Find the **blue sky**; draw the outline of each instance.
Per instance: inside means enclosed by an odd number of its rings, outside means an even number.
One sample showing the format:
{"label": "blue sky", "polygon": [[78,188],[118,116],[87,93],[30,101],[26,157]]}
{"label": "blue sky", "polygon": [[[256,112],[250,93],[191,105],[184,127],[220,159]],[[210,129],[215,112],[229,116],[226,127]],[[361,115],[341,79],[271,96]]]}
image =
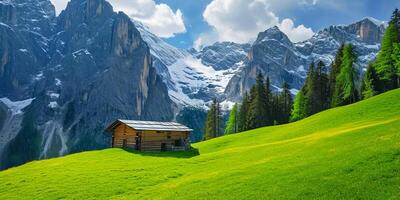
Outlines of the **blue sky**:
{"label": "blue sky", "polygon": [[[153,32],[175,46],[183,48],[199,47],[211,44],[217,41],[230,41],[242,43],[253,40],[259,32],[276,25],[287,34],[292,41],[300,41],[311,37],[313,33],[330,25],[349,24],[368,16],[387,21],[395,8],[400,6],[400,0],[334,0],[220,0],[109,0],[116,10],[122,10],[134,19],[143,23]],[[52,0],[59,13],[65,5],[67,0]]]}

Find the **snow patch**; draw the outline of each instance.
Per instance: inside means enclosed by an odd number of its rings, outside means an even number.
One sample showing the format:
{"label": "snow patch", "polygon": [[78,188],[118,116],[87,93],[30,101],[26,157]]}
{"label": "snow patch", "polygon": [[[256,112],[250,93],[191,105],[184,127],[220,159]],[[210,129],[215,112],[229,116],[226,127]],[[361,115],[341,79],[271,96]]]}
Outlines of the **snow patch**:
{"label": "snow patch", "polygon": [[47,94],[50,98],[54,100],[59,98],[60,94],[53,92],[49,91],[51,92],[48,92]]}
{"label": "snow patch", "polygon": [[32,98],[20,101],[12,101],[6,97],[4,98],[0,98],[0,101],[5,104],[12,113],[13,115],[22,114],[23,114],[23,109],[30,105],[35,98]]}
{"label": "snow patch", "polygon": [[53,101],[49,103],[48,106],[50,108],[54,109],[59,107],[58,103],[55,101]]}
{"label": "snow patch", "polygon": [[58,86],[62,86],[62,82],[59,78],[55,78],[55,85]]}
{"label": "snow patch", "polygon": [[34,78],[34,80],[38,81],[44,78],[44,75],[42,71],[38,73]]}
{"label": "snow patch", "polygon": [[384,25],[387,23],[385,21],[379,20],[375,18],[371,17],[365,17],[365,19],[367,19],[374,23],[374,24],[378,26]]}
{"label": "snow patch", "polygon": [[26,49],[19,49],[19,51],[24,53],[28,53],[28,50]]}
{"label": "snow patch", "polygon": [[228,111],[232,110],[232,109],[235,104],[235,102],[230,101],[226,100],[220,103],[220,105],[222,110],[224,111]]}
{"label": "snow patch", "polygon": [[81,49],[79,50],[72,53],[72,54],[74,58],[75,59],[80,56],[86,55],[90,56],[91,59],[93,59],[92,54],[86,49]]}

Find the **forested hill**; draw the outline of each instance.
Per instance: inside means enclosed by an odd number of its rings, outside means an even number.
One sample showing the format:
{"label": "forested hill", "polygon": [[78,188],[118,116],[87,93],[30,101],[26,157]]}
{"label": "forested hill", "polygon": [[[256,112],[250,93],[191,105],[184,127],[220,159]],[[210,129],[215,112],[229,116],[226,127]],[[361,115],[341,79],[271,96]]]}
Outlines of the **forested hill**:
{"label": "forested hill", "polygon": [[195,144],[193,151],[178,153],[146,153],[130,152],[119,149],[112,149],[80,153],[60,158],[33,162],[0,172],[0,199],[58,199],[62,198],[71,199],[206,199],[212,197],[216,199],[381,199],[397,199],[400,186],[400,103],[400,88],[354,104],[328,110],[291,124],[262,128],[218,138]]}

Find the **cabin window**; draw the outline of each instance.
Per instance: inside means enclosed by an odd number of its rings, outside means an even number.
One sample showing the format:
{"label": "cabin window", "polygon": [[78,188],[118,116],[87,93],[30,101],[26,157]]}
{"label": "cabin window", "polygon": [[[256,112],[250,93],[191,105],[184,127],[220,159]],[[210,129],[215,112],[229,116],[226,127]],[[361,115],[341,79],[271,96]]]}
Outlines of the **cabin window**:
{"label": "cabin window", "polygon": [[156,131],[156,133],[162,133],[162,131]]}

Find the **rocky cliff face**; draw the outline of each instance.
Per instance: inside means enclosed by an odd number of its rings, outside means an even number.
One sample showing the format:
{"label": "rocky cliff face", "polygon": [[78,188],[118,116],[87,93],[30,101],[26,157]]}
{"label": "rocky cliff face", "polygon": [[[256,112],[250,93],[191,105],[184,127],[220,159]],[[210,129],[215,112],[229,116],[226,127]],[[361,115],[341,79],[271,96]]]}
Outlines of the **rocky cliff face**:
{"label": "rocky cliff face", "polygon": [[332,26],[320,31],[311,38],[305,41],[297,43],[292,43],[285,34],[280,31],[276,26],[260,33],[251,48],[245,66],[242,71],[231,79],[225,91],[228,100],[238,101],[244,93],[254,84],[255,80],[256,74],[260,72],[270,77],[273,88],[278,90],[285,80],[290,85],[292,93],[296,94],[303,84],[309,65],[313,62],[320,60],[329,66],[333,60],[337,50],[342,43],[351,43],[355,45],[358,57],[357,63],[360,76],[366,68],[367,64],[375,58],[385,29],[384,23],[371,18],[367,18],[347,26]]}
{"label": "rocky cliff face", "polygon": [[[144,41],[130,18],[123,13],[115,13],[109,3],[103,0],[72,0],[58,18],[54,16],[54,10],[49,1],[45,0],[41,3],[31,4],[35,8],[21,4],[17,0],[7,3],[16,9],[17,21],[4,17],[7,21],[2,21],[0,32],[0,37],[8,39],[1,41],[0,55],[2,55],[0,76],[5,85],[1,86],[0,97],[9,97],[14,102],[30,98],[36,98],[17,116],[23,119],[18,121],[16,135],[11,136],[11,140],[1,144],[4,150],[1,156],[2,162],[2,168],[20,164],[33,159],[53,157],[79,151],[109,147],[109,136],[102,131],[106,125],[119,118],[158,120],[169,120],[173,118],[175,105],[169,98],[167,87],[158,75],[152,65],[152,57],[148,46]],[[24,9],[23,13],[33,16],[34,10],[40,10],[37,21],[49,20],[46,26],[42,27],[35,21],[32,26],[27,22],[20,22],[17,9]],[[0,135],[9,138],[3,126],[0,130]],[[29,36],[34,34],[42,39],[38,41]],[[30,146],[25,151],[17,150],[22,146]],[[0,101],[3,107],[10,109],[4,101]],[[35,49],[42,49],[43,52],[35,53]],[[34,152],[28,156],[25,155],[26,151]],[[10,118],[9,114],[3,114],[6,119]],[[33,46],[24,47],[24,45],[33,43]],[[1,12],[0,16],[9,16]],[[20,24],[29,24],[24,27]]]}

